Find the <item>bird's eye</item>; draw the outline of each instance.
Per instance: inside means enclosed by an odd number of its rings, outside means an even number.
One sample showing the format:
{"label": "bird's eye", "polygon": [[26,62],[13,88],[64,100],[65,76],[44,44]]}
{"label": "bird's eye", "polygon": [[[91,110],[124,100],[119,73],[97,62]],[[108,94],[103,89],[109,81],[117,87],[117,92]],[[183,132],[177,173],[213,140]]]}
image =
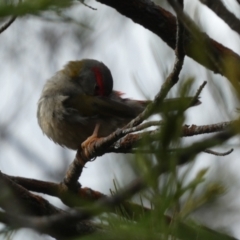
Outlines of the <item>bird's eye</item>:
{"label": "bird's eye", "polygon": [[98,85],[95,85],[94,90],[94,95],[99,95],[100,93],[100,89]]}

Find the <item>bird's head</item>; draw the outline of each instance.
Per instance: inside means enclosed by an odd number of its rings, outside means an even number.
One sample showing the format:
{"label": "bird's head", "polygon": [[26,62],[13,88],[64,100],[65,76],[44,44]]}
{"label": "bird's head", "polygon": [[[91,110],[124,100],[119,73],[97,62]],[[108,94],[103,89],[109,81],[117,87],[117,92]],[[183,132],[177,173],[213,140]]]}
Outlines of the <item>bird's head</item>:
{"label": "bird's head", "polygon": [[84,59],[80,61],[71,61],[64,67],[63,72],[69,76],[69,80],[73,82],[78,87],[80,87],[85,94],[93,96],[108,96],[112,92],[113,86],[113,81],[111,73],[107,66],[103,64],[103,63],[96,60],[88,59]]}

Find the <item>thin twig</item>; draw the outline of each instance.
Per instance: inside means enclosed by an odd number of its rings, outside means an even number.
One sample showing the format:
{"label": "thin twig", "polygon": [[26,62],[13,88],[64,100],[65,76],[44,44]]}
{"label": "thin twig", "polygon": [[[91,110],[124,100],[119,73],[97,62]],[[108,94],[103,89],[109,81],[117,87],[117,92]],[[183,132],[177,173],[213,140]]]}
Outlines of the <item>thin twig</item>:
{"label": "thin twig", "polygon": [[163,125],[163,121],[149,121],[135,127],[130,128],[126,129],[123,130],[123,134],[126,135],[130,133],[131,133],[143,130],[150,127]]}
{"label": "thin twig", "polygon": [[155,97],[154,101],[150,104],[148,105],[146,109],[128,124],[125,128],[131,128],[140,124],[141,123],[153,113],[156,106],[160,106],[171,88],[178,82],[180,72],[182,68],[184,60],[185,55],[183,43],[183,39],[184,29],[180,22],[179,22],[177,17],[177,29],[176,40],[175,55],[176,53],[175,63],[172,71],[164,83],[163,83],[159,92]]}
{"label": "thin twig", "polygon": [[231,154],[234,150],[235,149],[231,149],[225,152],[221,153],[219,153],[219,152],[208,149],[207,149],[205,150],[204,151],[204,152],[210,154],[218,156],[225,156]]}
{"label": "thin twig", "polygon": [[10,18],[4,25],[0,27],[0,34],[6,30],[16,19],[18,17],[14,16]]}
{"label": "thin twig", "polygon": [[237,122],[235,121],[229,121],[227,122],[222,122],[214,124],[204,125],[199,126],[195,125],[190,125],[192,126],[186,125],[184,126],[182,130],[182,137],[187,137],[202,134],[212,133],[221,131],[225,130],[229,127],[235,123]]}
{"label": "thin twig", "polygon": [[[221,59],[217,60],[215,59],[218,58],[218,52],[215,48],[211,48],[211,41],[205,33],[201,32],[201,31],[195,23],[183,10],[181,6],[177,1],[173,0],[168,0],[168,1],[174,9],[177,14],[178,18],[180,19],[186,30],[186,32],[191,33],[191,34],[195,41],[197,41],[198,48],[203,50],[206,58],[209,58],[209,60],[215,69],[217,69],[217,70],[213,72],[218,72],[223,75],[228,75],[227,77],[235,87],[237,86],[236,82],[237,78],[235,79],[229,75],[225,69],[224,65],[225,65],[224,59],[228,59],[228,63],[230,67],[230,65],[234,65],[235,67],[231,67],[235,69],[237,67],[234,63],[235,60],[231,61],[226,55]],[[196,54],[202,57],[204,53],[198,54],[200,53]],[[197,47],[195,46],[194,50]],[[187,48],[186,51],[188,51]]]}
{"label": "thin twig", "polygon": [[204,81],[202,85],[201,84],[195,95],[192,99],[190,103],[190,106],[198,99],[203,89],[207,83],[207,81]]}
{"label": "thin twig", "polygon": [[177,165],[181,165],[186,163],[193,159],[194,156],[199,153],[205,151],[205,150],[223,143],[225,142],[237,134],[238,132],[233,129],[229,129],[225,131],[224,132],[218,133],[212,137],[203,140],[198,142],[196,142],[185,148],[181,149],[181,153],[178,156],[178,160]]}
{"label": "thin twig", "polygon": [[83,1],[85,0],[80,0],[81,3],[85,6],[91,9],[92,10],[96,11],[98,9],[93,7],[89,5],[88,5]]}

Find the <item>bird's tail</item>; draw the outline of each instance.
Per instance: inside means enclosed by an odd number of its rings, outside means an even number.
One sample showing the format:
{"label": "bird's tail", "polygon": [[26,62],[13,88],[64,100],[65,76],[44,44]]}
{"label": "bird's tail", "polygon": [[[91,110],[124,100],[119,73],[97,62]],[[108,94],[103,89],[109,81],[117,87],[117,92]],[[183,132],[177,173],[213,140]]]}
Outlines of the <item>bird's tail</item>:
{"label": "bird's tail", "polygon": [[[163,112],[167,112],[174,111],[182,109],[184,110],[190,107],[196,106],[200,104],[201,104],[201,102],[198,97],[195,101],[193,101],[193,97],[180,97],[178,98],[173,98],[165,99],[163,103],[163,104],[155,109],[155,113]],[[127,98],[122,98],[123,93],[115,91],[111,94],[111,99],[123,104],[124,104],[125,108],[129,108],[130,113],[129,113],[132,117],[136,116],[142,112],[148,104],[149,104],[153,101],[139,100],[135,100]]]}

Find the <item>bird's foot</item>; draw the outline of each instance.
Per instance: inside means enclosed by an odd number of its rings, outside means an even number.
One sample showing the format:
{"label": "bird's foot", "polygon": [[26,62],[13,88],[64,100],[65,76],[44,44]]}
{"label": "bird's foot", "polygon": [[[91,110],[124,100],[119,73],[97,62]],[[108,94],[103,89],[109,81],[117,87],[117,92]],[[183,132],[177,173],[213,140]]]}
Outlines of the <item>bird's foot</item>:
{"label": "bird's foot", "polygon": [[87,160],[91,160],[90,159],[93,154],[94,148],[93,150],[92,145],[99,139],[101,138],[98,137],[98,133],[100,125],[101,124],[96,124],[93,134],[84,141],[81,145],[81,146],[83,153]]}

